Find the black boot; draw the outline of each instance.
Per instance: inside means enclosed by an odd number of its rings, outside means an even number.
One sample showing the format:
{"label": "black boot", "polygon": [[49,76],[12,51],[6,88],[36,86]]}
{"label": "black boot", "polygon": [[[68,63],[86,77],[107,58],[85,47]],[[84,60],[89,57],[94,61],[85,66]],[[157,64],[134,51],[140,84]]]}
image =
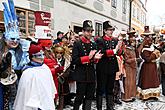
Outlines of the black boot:
{"label": "black boot", "polygon": [[121,105],[123,103],[119,100],[120,88],[119,79],[118,81],[117,79],[114,84],[114,103]]}
{"label": "black boot", "polygon": [[75,97],[74,103],[73,110],[79,110],[79,108],[82,103],[84,99],[84,96],[80,94],[76,94],[76,99]]}
{"label": "black boot", "polygon": [[70,94],[66,95],[64,97],[64,103],[65,107],[67,105],[73,106],[74,105],[71,99],[72,98]]}
{"label": "black boot", "polygon": [[113,95],[108,95],[106,96],[106,100],[107,104],[106,102],[107,108],[107,110],[116,110],[114,108]]}
{"label": "black boot", "polygon": [[91,108],[92,100],[85,100],[84,98],[83,105],[82,109],[85,110],[91,110]]}
{"label": "black boot", "polygon": [[123,103],[119,100],[119,96],[115,96],[114,99],[114,103],[121,105]]}
{"label": "black boot", "polygon": [[61,95],[59,97],[59,104],[57,110],[63,110],[64,104],[64,97],[65,96]]}
{"label": "black boot", "polygon": [[79,110],[80,104],[75,102],[74,101],[73,110]]}
{"label": "black boot", "polygon": [[97,96],[96,98],[96,102],[97,110],[102,110],[102,96]]}
{"label": "black boot", "polygon": [[78,98],[76,98],[73,105],[73,110],[79,110],[79,108],[81,104],[82,103],[78,100],[76,99]]}

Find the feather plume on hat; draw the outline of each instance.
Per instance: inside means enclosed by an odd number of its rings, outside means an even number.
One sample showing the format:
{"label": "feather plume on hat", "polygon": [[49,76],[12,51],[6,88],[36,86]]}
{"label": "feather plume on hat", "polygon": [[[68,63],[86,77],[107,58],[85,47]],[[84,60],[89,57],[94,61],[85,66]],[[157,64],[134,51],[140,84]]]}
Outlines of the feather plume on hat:
{"label": "feather plume on hat", "polygon": [[8,7],[6,2],[4,2],[2,3],[4,7],[4,20],[5,30],[5,34],[4,32],[5,36],[4,35],[5,39],[10,40],[14,38],[15,39],[20,39],[19,34],[19,30],[17,17],[15,11],[14,3],[13,0],[8,0],[9,7]]}

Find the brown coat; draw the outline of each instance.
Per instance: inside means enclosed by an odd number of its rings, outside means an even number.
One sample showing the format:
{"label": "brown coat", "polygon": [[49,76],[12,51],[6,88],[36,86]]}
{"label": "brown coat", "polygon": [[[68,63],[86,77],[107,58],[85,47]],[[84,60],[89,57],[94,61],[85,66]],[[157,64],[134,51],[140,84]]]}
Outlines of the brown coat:
{"label": "brown coat", "polygon": [[149,48],[144,48],[141,55],[144,61],[144,63],[143,63],[140,71],[140,75],[138,85],[138,93],[139,97],[143,99],[147,99],[151,97],[158,97],[160,95],[160,91],[159,87],[160,83],[158,75],[156,62],[155,60],[157,59],[156,54],[155,54],[153,49]]}
{"label": "brown coat", "polygon": [[125,92],[122,96],[122,99],[125,101],[129,101],[133,99],[131,98],[135,98],[136,94],[136,59],[135,61],[136,57],[136,56],[134,48],[132,47],[127,46],[125,52],[125,67],[126,77],[124,81],[124,88]]}

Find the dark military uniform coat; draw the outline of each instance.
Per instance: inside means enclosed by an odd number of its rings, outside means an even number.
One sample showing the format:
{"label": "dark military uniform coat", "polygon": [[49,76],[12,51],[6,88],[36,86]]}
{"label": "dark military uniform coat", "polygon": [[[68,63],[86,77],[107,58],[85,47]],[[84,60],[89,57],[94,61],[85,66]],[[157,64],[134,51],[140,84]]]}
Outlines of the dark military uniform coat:
{"label": "dark military uniform coat", "polygon": [[114,38],[111,38],[107,36],[103,36],[102,38],[98,38],[96,41],[98,49],[98,50],[102,50],[101,51],[104,55],[102,57],[99,61],[96,68],[97,68],[97,71],[101,71],[101,73],[109,74],[116,73],[118,71],[119,71],[118,63],[117,60],[116,55],[120,55],[122,54],[122,50],[120,50],[116,52],[115,52],[116,50],[115,49],[118,42],[118,40]]}
{"label": "dark military uniform coat", "polygon": [[96,50],[96,44],[93,42],[89,40],[84,37],[81,37],[80,40],[75,42],[73,47],[72,56],[72,60],[71,64],[73,68],[72,69],[70,74],[71,79],[79,82],[95,82],[95,76],[94,59],[93,57],[90,61],[88,56],[91,50]]}
{"label": "dark military uniform coat", "polygon": [[119,70],[117,59],[116,55],[120,55],[122,54],[122,50],[121,49],[117,51],[116,52],[116,48],[115,50],[117,43],[118,45],[118,41],[117,39],[106,36],[101,37],[103,38],[98,38],[96,41],[98,48],[99,51],[100,49],[103,54],[102,58],[99,61],[96,66],[97,82],[97,95],[101,95],[105,93],[106,93],[107,97],[109,95],[113,95],[114,83],[115,82],[116,72],[120,71]]}

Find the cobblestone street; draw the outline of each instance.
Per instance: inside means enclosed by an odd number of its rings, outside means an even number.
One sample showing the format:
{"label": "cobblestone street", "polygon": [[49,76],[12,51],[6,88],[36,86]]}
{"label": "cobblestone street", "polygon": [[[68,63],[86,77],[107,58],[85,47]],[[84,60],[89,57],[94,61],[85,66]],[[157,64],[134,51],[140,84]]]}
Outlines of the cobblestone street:
{"label": "cobblestone street", "polygon": [[[158,101],[152,101],[154,100],[147,101],[145,102],[137,99],[135,102],[128,102],[130,103],[121,102],[124,104],[120,105],[115,105],[115,110],[165,110],[165,97],[163,96],[161,96]],[[97,110],[96,107],[96,103],[97,102],[93,101],[92,106],[92,110]],[[105,100],[104,98],[103,106],[103,110],[106,110],[106,105]],[[72,110],[70,109],[74,108],[69,106],[64,109],[65,110]]]}

